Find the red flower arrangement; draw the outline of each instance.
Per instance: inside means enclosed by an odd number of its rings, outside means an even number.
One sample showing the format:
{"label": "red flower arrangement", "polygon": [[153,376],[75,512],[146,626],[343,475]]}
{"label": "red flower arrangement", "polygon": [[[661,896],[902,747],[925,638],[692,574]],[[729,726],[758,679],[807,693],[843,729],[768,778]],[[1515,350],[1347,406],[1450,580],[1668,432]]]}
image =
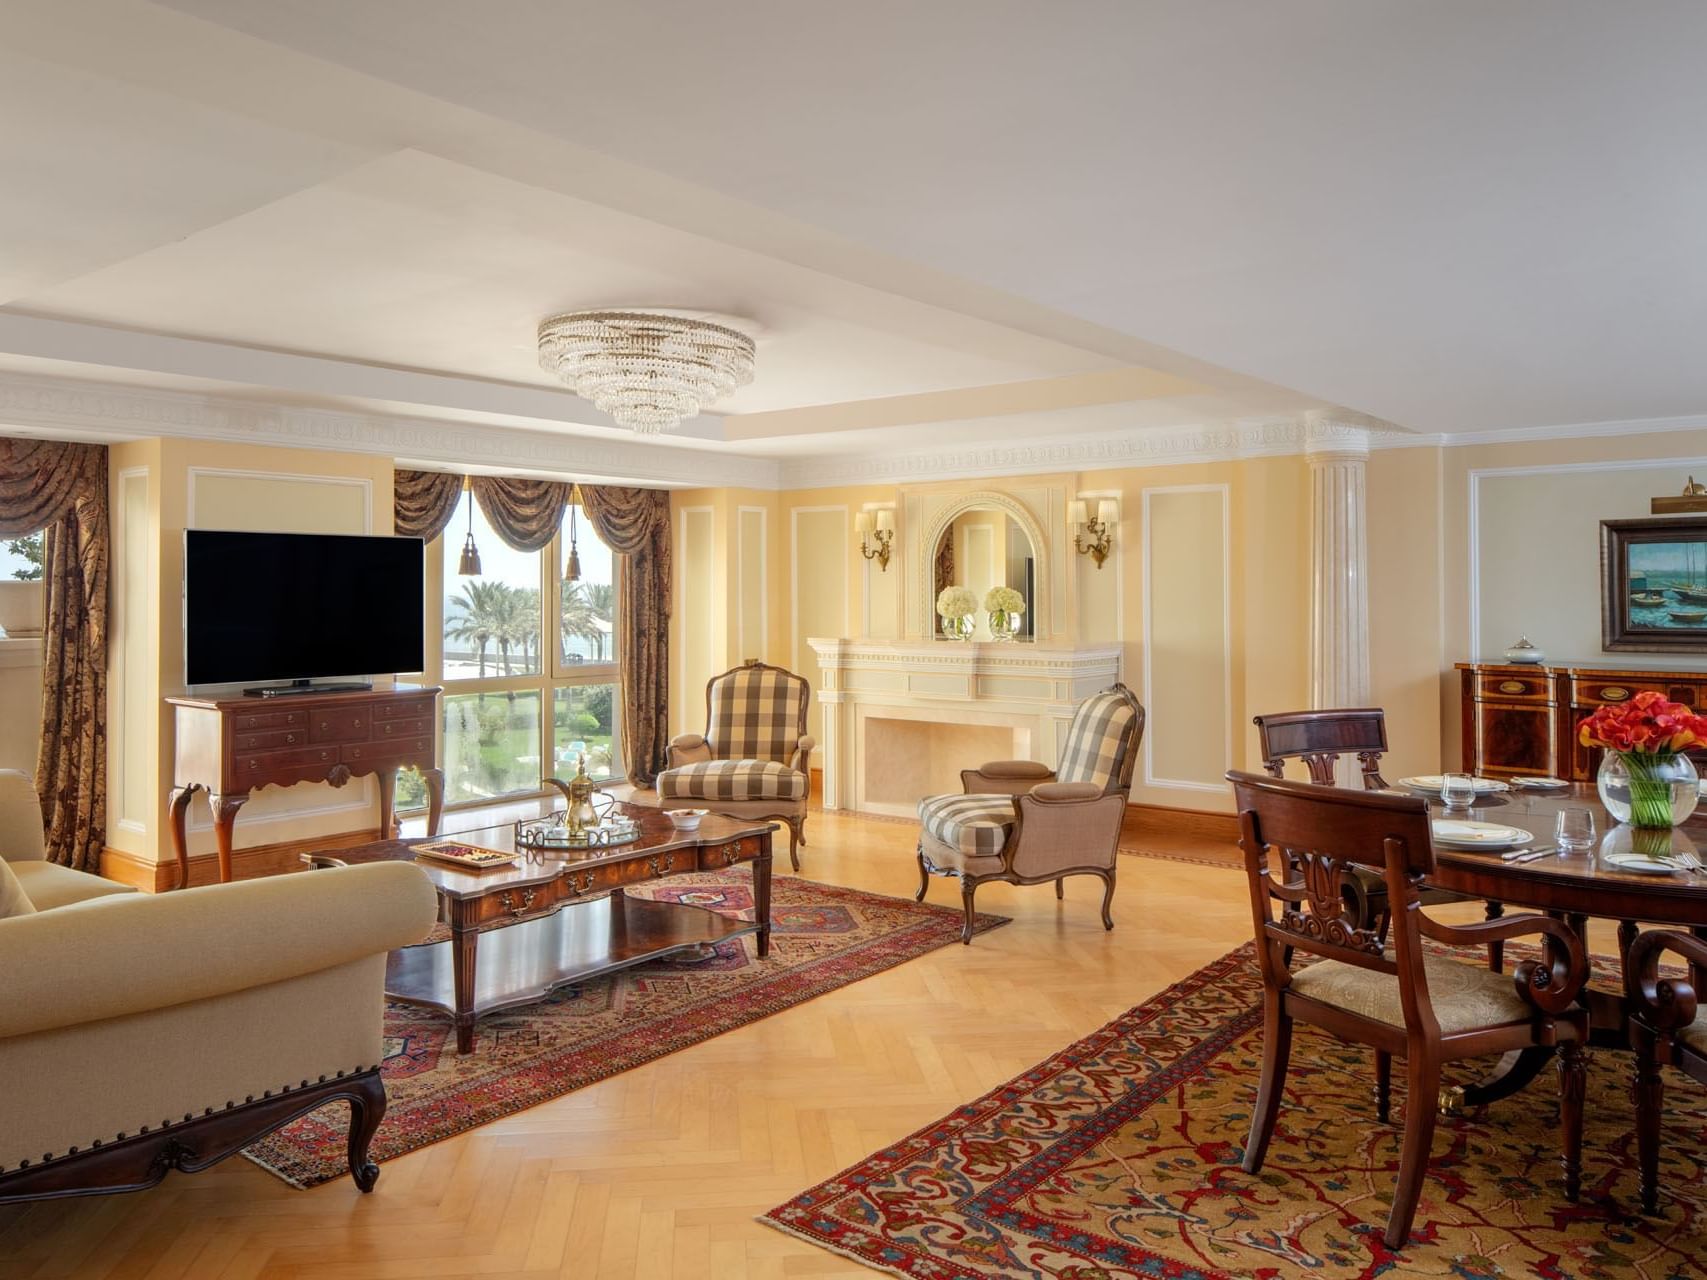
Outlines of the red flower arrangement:
{"label": "red flower arrangement", "polygon": [[1628,755],[1671,756],[1707,745],[1707,717],[1698,715],[1687,705],[1670,701],[1654,691],[1643,691],[1625,703],[1603,706],[1584,720],[1579,729],[1579,739],[1583,745],[1597,747]]}

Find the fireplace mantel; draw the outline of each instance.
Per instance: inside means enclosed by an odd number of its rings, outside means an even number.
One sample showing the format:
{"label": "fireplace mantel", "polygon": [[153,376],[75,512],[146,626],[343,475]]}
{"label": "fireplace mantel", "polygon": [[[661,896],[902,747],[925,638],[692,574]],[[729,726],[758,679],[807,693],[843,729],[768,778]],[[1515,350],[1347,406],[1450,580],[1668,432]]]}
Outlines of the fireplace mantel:
{"label": "fireplace mantel", "polygon": [[883,814],[911,815],[918,797],[948,786],[956,771],[995,758],[1030,758],[1052,765],[1057,761],[1059,738],[1080,700],[1120,679],[1121,651],[1119,645],[1065,645],[831,638],[809,638],[821,668],[817,695],[823,709],[823,802],[825,809],[852,809]]}

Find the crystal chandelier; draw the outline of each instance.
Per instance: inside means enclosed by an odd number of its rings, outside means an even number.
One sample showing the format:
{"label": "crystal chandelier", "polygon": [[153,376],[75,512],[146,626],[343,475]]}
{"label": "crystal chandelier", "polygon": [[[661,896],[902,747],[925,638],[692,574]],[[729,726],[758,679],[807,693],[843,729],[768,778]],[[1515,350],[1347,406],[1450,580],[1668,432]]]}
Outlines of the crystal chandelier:
{"label": "crystal chandelier", "polygon": [[538,341],[541,365],[620,424],[647,435],[668,429],[754,379],[754,339],[730,327],[670,313],[622,311],[579,311],[551,317],[540,323]]}

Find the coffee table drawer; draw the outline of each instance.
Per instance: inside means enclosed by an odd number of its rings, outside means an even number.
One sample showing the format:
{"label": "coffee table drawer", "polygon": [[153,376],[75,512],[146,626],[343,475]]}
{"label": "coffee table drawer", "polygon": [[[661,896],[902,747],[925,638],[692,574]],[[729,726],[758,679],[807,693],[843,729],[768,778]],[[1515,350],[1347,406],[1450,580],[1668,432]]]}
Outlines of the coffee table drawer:
{"label": "coffee table drawer", "polygon": [[698,850],[698,863],[701,870],[712,871],[753,859],[760,854],[761,838],[750,836],[718,845],[704,846]]}

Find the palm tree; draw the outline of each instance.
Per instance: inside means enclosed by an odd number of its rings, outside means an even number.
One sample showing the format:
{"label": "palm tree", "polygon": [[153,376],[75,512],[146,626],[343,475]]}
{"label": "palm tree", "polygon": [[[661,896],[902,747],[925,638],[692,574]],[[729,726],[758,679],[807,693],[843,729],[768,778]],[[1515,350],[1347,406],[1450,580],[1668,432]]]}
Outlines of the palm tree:
{"label": "palm tree", "polygon": [[472,581],[464,584],[461,593],[449,602],[454,613],[446,619],[446,637],[452,639],[475,643],[480,677],[484,679],[487,647],[502,631],[508,606],[505,598],[510,590],[504,583],[492,581]]}
{"label": "palm tree", "polygon": [[526,667],[533,669],[539,637],[541,615],[539,590],[535,588],[519,588],[512,591],[506,629],[511,644],[519,647]]}
{"label": "palm tree", "polygon": [[562,630],[565,637],[576,636],[589,640],[595,649],[595,661],[605,660],[610,625],[614,618],[614,587],[609,583],[565,582],[562,604]]}

